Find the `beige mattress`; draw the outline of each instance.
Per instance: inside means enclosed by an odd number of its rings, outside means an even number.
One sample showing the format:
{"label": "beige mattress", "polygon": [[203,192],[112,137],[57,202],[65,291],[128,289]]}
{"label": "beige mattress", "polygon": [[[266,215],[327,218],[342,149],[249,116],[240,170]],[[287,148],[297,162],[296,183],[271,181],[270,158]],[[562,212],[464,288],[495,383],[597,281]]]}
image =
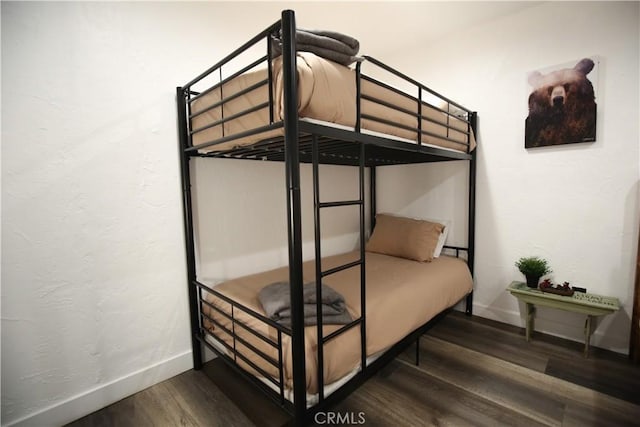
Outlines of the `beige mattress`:
{"label": "beige mattress", "polygon": [[[375,253],[366,253],[367,297],[367,357],[388,348],[444,310],[454,305],[472,290],[472,279],[465,260],[442,255],[428,264]],[[360,364],[360,327],[356,326],[326,344],[324,348],[324,384],[334,383]],[[251,309],[264,315],[264,311],[258,299],[259,290],[268,284],[289,279],[287,267],[232,280],[216,286],[216,290]],[[356,267],[325,277],[322,281],[344,296],[350,313],[354,319],[360,317],[360,270]],[[317,392],[316,326],[308,326],[305,332],[306,377],[307,392],[312,394]],[[235,316],[250,327],[275,341],[277,337],[276,329],[235,309]],[[277,361],[278,351],[236,325],[235,333]],[[284,383],[286,388],[292,388],[291,342],[289,336],[283,334]],[[279,370],[263,360],[248,348],[236,341],[236,349],[277,379]],[[323,259],[322,266],[324,270],[356,260],[360,252],[353,252]],[[205,321],[205,326],[219,339],[233,347],[233,339],[220,328],[214,328],[210,322]],[[202,303],[203,313],[217,320],[231,330],[231,321]],[[204,299],[228,313],[231,305],[203,290]],[[315,263],[311,260],[303,265],[303,281],[313,281],[315,277]],[[322,328],[325,336],[342,326],[327,325]],[[239,365],[256,375],[256,371],[238,358]]]}
{"label": "beige mattress", "polygon": [[[298,77],[298,112],[300,118],[308,118],[354,128],[356,120],[356,87],[355,70],[306,52],[299,52],[297,61]],[[466,152],[467,146],[439,137],[446,137],[465,144],[468,140],[466,122],[444,113],[437,109],[422,105],[422,129],[437,136],[423,135],[421,143]],[[257,106],[269,100],[268,88],[266,84],[220,106],[191,118],[191,129],[195,131],[204,128],[221,119]],[[193,134],[193,144],[198,145],[269,124],[269,109],[267,107],[216,126],[208,128]],[[223,85],[221,90],[215,90],[192,102],[192,114],[206,110],[221,99],[221,95],[226,98],[267,78],[267,68],[245,73]],[[371,101],[362,99],[362,114],[374,116],[417,129],[417,118]],[[417,103],[384,87],[362,80],[362,93],[417,113]],[[371,120],[363,119],[361,125],[363,132],[375,132],[416,142],[418,133]],[[222,151],[249,145],[261,140],[282,135],[283,128],[229,141],[202,149],[201,152]],[[274,122],[282,121],[283,117],[282,62],[280,57],[273,60],[274,104]],[[471,149],[475,148],[475,139],[471,134]]]}

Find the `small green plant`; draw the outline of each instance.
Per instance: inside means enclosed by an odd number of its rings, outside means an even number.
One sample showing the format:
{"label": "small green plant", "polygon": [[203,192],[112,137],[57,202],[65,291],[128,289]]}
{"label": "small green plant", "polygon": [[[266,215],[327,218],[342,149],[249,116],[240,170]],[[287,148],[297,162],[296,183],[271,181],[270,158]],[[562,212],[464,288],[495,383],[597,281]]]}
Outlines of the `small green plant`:
{"label": "small green plant", "polygon": [[515,264],[518,269],[526,276],[541,277],[547,274],[552,272],[551,268],[546,260],[539,257],[521,257]]}

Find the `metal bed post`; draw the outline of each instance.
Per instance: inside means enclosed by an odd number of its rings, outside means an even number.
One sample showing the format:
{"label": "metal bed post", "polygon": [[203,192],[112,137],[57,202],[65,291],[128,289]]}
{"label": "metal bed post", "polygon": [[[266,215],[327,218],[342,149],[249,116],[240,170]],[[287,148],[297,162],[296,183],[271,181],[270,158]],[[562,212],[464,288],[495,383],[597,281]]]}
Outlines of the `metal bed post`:
{"label": "metal bed post", "polygon": [[321,222],[320,215],[321,205],[319,183],[319,166],[318,139],[315,133],[312,137],[312,161],[314,204],[315,253],[315,265],[316,293],[317,299],[316,303],[317,323],[317,374],[318,394],[319,402],[324,401],[324,343],[322,307],[322,291],[321,287],[322,281],[322,262],[321,239]]}
{"label": "metal bed post", "polygon": [[200,331],[198,299],[198,291],[195,284],[196,276],[195,249],[194,238],[190,174],[190,162],[191,156],[185,151],[188,147],[189,141],[186,114],[186,93],[182,87],[177,87],[176,94],[180,151],[181,176],[183,196],[183,214],[185,238],[187,270],[188,290],[190,310],[191,335],[192,345],[192,354],[194,369],[198,370],[202,368],[202,348],[198,338]]}
{"label": "metal bed post", "polygon": [[377,211],[376,200],[376,167],[372,165],[370,168],[370,189],[369,187],[370,193],[370,234],[372,234],[375,227],[376,220],[375,219]]}
{"label": "metal bed post", "polygon": [[302,278],[302,244],[301,221],[300,168],[298,137],[296,43],[295,39],[296,31],[295,16],[293,10],[284,10],[282,14],[283,69],[285,162],[287,193],[288,236],[289,268],[290,293],[291,297],[291,324],[294,412],[294,423],[299,424],[304,423],[306,412],[306,376],[304,338],[304,322]]}
{"label": "metal bed post", "polygon": [[366,266],[365,243],[365,208],[364,204],[365,192],[364,179],[366,160],[365,143],[360,143],[359,174],[359,199],[361,202],[359,207],[360,229],[360,243],[359,247],[361,263],[360,268],[360,288],[361,321],[360,325],[361,339],[361,371],[364,372],[366,368],[367,353],[366,350],[367,345],[366,338]]}
{"label": "metal bed post", "polygon": [[[475,239],[476,194],[476,170],[477,148],[471,152],[471,158],[469,164],[469,203],[468,226],[468,265],[473,278],[474,273]],[[473,311],[473,289],[466,299],[465,315],[471,316]],[[469,118],[470,126],[473,135],[476,135],[477,123],[477,112],[472,112]]]}

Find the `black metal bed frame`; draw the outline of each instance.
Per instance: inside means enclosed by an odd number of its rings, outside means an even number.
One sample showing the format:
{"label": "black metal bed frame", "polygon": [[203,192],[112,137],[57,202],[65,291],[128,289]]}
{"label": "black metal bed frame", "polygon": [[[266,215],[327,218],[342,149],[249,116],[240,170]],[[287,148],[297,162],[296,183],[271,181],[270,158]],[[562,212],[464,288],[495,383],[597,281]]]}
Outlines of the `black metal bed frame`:
{"label": "black metal bed frame", "polygon": [[[280,19],[193,80],[177,89],[178,116],[188,283],[194,369],[202,369],[203,345],[211,349],[235,370],[253,383],[293,416],[293,424],[302,425],[310,421],[313,414],[326,408],[351,392],[418,338],[449,310],[443,312],[408,335],[371,363],[367,364],[366,340],[365,213],[365,168],[370,168],[370,210],[371,230],[375,225],[376,203],[376,166],[458,160],[468,160],[470,164],[468,194],[468,247],[445,246],[457,256],[464,251],[472,275],[474,262],[476,154],[470,147],[470,134],[476,130],[476,114],[370,56],[363,60],[413,85],[417,90],[418,96],[409,95],[361,72],[362,61],[356,64],[357,114],[355,129],[349,130],[301,120],[297,111],[296,51],[295,40],[296,25],[294,11],[284,10]],[[197,280],[191,184],[190,161],[194,157],[210,157],[281,161],[285,163],[287,198],[289,281],[291,288],[292,323],[289,329],[227,297]],[[360,267],[361,317],[325,337],[322,331],[322,316],[318,315],[317,330],[322,345],[317,345],[318,369],[318,404],[307,408],[306,394],[303,299],[300,170],[300,163],[312,163],[313,179],[316,279],[318,296],[322,277],[353,267]],[[226,97],[207,109],[223,107],[226,102],[264,85],[269,86],[269,101],[231,116],[199,129],[191,129],[191,119],[202,112],[191,113],[191,103],[205,94],[222,88],[225,83],[266,61],[268,69],[268,78],[238,93]],[[360,219],[360,260],[325,271],[321,267],[321,240],[320,217],[322,210],[338,206],[358,206]],[[328,396],[324,396],[323,359],[324,344],[347,330],[360,326],[361,368],[348,382]],[[436,108],[447,115],[447,133],[451,106],[465,113],[467,125],[466,153],[422,145],[422,135],[430,135],[422,126],[422,107]],[[416,127],[408,129],[417,133],[417,143],[410,143],[361,132],[361,119],[367,119],[401,127],[382,118],[363,114],[360,107],[364,99],[416,116]],[[359,196],[356,200],[321,202],[319,190],[319,164],[351,165],[359,167]],[[266,126],[241,132],[197,145],[193,144],[192,137],[196,133],[248,114],[261,108],[269,108],[270,123]],[[274,119],[271,39],[276,33],[281,35],[283,46],[284,118],[281,122]],[[360,93],[362,79],[382,86],[416,102],[416,111],[408,111]],[[254,45],[266,41],[266,55],[226,78],[222,78],[222,67]],[[283,127],[284,136],[262,140],[247,147],[203,153],[202,149],[226,142]],[[283,374],[282,335],[290,335],[292,344],[293,403],[286,398]],[[255,331],[237,318],[239,313],[258,319],[278,331],[276,341]],[[236,343],[243,346],[279,370],[278,379],[274,378],[236,349]],[[221,351],[207,340],[207,336],[217,336],[202,326],[205,321],[215,325],[216,329],[234,338],[232,346],[217,338],[227,351]],[[277,360],[236,334],[236,328],[240,328],[264,342],[277,352]],[[193,85],[215,72],[220,72],[220,81],[202,92],[193,91]],[[212,294],[229,305],[229,311],[222,310],[202,298],[203,291]],[[446,111],[423,101],[424,92],[435,96],[447,103]],[[215,311],[231,323],[231,329],[203,312],[203,306]],[[262,381],[238,366],[238,361],[244,362],[263,377]],[[472,314],[473,290],[466,298],[466,314]],[[431,135],[457,142],[445,136]],[[318,314],[322,311],[318,297]]]}

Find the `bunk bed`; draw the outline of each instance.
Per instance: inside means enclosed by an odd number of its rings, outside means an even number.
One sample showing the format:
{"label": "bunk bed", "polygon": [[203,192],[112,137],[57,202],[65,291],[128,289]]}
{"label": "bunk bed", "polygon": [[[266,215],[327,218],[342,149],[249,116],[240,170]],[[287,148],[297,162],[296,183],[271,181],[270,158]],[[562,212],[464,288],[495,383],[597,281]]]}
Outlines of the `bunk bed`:
{"label": "bunk bed", "polygon": [[[312,416],[347,395],[422,335],[460,300],[466,300],[466,314],[472,313],[475,218],[475,138],[476,114],[374,58],[365,55],[352,66],[344,66],[296,48],[296,28],[294,12],[283,11],[282,18],[185,85],[177,88],[178,116],[188,283],[194,368],[203,368],[203,347],[207,347],[292,415],[293,424],[304,425],[312,420]],[[231,280],[215,286],[200,279],[197,275],[190,160],[196,157],[243,159],[284,162],[287,195],[288,267]],[[469,161],[468,210],[468,246],[443,246],[447,256],[433,257],[431,247],[388,249],[383,241],[396,232],[387,225],[402,222],[409,241],[418,228],[426,226],[424,221],[391,219],[376,212],[376,166],[461,160]],[[360,221],[358,251],[322,258],[321,211],[338,206],[358,206]],[[350,165],[358,168],[359,199],[329,202],[320,200],[319,164]],[[313,179],[315,259],[302,262],[300,163],[312,164]],[[349,318],[335,325],[324,316],[320,297],[309,306],[304,289],[307,285],[322,297],[326,284],[343,296]],[[267,314],[260,302],[260,293],[268,284],[285,283],[290,311],[287,323],[279,322]],[[256,46],[266,54],[224,78],[221,68]],[[386,74],[413,88],[409,91],[399,89],[362,71],[363,66],[374,67],[377,74]],[[367,244],[365,225],[368,214],[373,235]],[[365,169],[369,170],[369,193],[365,194]],[[273,52],[275,39],[282,41],[279,53]],[[213,84],[200,85],[209,77],[216,76]],[[366,196],[370,210],[365,211]]]}

